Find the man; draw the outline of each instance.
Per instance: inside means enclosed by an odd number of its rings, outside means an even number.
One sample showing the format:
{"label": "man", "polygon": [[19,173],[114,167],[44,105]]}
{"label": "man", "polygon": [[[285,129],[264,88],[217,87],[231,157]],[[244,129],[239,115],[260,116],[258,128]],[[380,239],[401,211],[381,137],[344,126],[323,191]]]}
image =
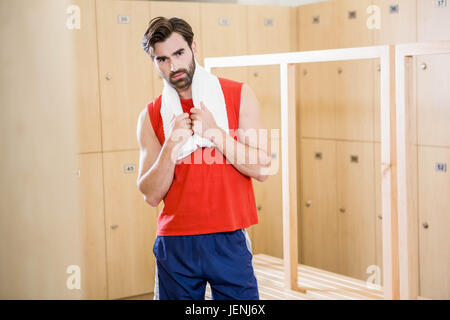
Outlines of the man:
{"label": "man", "polygon": [[[211,111],[212,107],[202,103],[195,109],[192,99],[192,83],[196,69],[197,50],[192,29],[186,21],[176,18],[157,17],[151,20],[141,45],[149,55],[167,85],[175,89],[184,113],[171,118],[172,131],[169,137],[165,137],[164,125],[161,114],[162,95],[155,99],[139,115],[137,134],[140,151],[140,166],[137,184],[146,201],[154,208],[164,199],[164,207],[158,217],[157,235],[153,250],[157,263],[155,282],[155,299],[204,299],[206,282],[210,283],[213,299],[259,299],[257,283],[253,270],[250,240],[245,229],[258,222],[251,177],[262,182],[269,176],[265,170],[270,166],[270,158],[265,147],[258,145],[258,139],[248,139],[247,131],[259,132],[262,128],[259,115],[259,105],[251,88],[246,84],[222,78],[218,79],[224,97],[229,128],[233,135],[218,126]],[[211,141],[215,147],[200,147],[180,161],[175,158],[182,147],[194,134]],[[202,159],[207,155],[218,161],[197,161],[198,157]],[[250,161],[256,157],[259,161]]]}

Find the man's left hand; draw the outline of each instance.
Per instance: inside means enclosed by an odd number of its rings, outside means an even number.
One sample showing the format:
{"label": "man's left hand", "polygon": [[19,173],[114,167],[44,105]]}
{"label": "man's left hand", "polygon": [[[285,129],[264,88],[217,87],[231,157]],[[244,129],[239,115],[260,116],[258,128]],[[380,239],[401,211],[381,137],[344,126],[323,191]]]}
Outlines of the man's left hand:
{"label": "man's left hand", "polygon": [[209,110],[204,104],[205,103],[201,102],[200,103],[201,108],[191,108],[190,110],[191,114],[190,118],[192,119],[192,128],[193,132],[202,137],[212,140],[214,135],[220,134],[220,128],[218,127],[212,114]]}

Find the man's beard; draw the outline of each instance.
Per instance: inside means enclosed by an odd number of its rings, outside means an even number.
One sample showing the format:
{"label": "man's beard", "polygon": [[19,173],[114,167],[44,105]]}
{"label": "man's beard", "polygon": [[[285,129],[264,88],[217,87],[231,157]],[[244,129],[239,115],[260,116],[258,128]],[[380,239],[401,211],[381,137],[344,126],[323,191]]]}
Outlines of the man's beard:
{"label": "man's beard", "polygon": [[[188,71],[187,69],[180,69],[175,72],[171,72],[169,76],[169,81],[168,81],[172,87],[176,89],[181,90],[188,88],[192,83],[193,77],[195,70],[195,64],[194,55],[192,59],[192,60],[188,67]],[[173,79],[172,77],[179,74],[184,72],[185,76],[179,79]]]}

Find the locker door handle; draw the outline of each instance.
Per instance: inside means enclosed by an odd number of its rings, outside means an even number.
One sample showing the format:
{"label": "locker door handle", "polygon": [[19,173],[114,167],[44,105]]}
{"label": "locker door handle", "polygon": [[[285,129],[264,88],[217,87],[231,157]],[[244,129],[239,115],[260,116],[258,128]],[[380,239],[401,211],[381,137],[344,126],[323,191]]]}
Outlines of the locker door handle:
{"label": "locker door handle", "polygon": [[307,200],[305,203],[306,207],[309,207],[307,208],[311,207],[312,203],[312,201],[311,200]]}
{"label": "locker door handle", "polygon": [[116,228],[117,230],[118,226],[117,224],[113,224],[112,226],[111,224],[111,229],[115,230]]}
{"label": "locker door handle", "polygon": [[257,211],[261,211],[262,210],[262,206],[260,205],[257,206]]}
{"label": "locker door handle", "polygon": [[424,229],[428,229],[429,227],[428,223],[426,222],[425,221],[422,225]]}
{"label": "locker door handle", "polygon": [[424,70],[428,69],[427,68],[427,64],[426,63],[422,63],[421,65],[421,69]]}
{"label": "locker door handle", "polygon": [[342,213],[345,213],[346,209],[345,211],[345,208],[341,208],[338,210]]}
{"label": "locker door handle", "polygon": [[105,75],[105,79],[107,80],[111,80],[112,78],[111,74],[110,73],[106,73]]}

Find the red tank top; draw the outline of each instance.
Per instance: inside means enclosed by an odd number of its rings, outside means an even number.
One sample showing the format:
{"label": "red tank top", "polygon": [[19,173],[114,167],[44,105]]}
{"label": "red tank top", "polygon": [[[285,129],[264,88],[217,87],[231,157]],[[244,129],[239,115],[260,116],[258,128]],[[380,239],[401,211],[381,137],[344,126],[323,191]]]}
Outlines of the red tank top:
{"label": "red tank top", "polygon": [[[204,147],[197,150],[175,164],[174,176],[172,184],[163,200],[164,206],[158,217],[157,235],[161,236],[172,235],[189,235],[233,231],[238,229],[247,228],[258,222],[254,192],[251,178],[239,172],[217,149]],[[242,83],[222,78],[218,78],[224,94],[230,133],[236,141],[237,139],[236,131],[238,126]],[[161,95],[147,106],[150,119],[153,129],[161,145],[165,142],[162,120],[160,113],[161,103]],[[190,110],[193,106],[192,99],[180,99],[183,111],[190,114]],[[215,159],[220,157],[222,161],[203,161],[203,155],[206,151]]]}

